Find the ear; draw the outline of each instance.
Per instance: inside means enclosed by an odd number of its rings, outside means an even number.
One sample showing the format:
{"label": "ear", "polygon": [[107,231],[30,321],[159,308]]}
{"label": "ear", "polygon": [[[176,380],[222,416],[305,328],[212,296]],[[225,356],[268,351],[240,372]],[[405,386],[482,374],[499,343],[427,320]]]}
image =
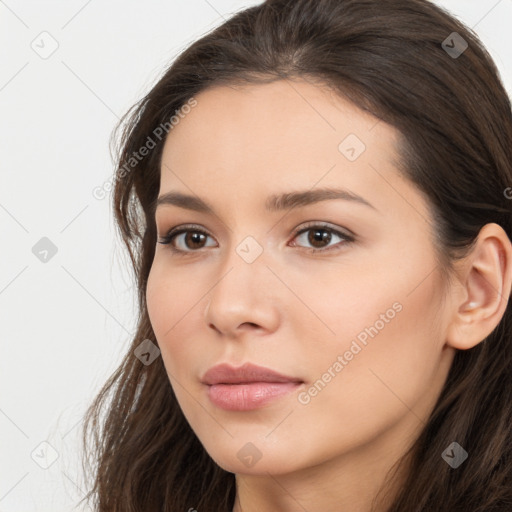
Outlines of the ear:
{"label": "ear", "polygon": [[446,342],[451,347],[462,350],[470,349],[485,339],[495,328],[499,323],[505,311],[510,297],[512,282],[512,244],[503,228],[497,224],[491,223],[486,225],[481,229],[472,252],[464,258],[459,275],[460,285],[455,295],[457,299],[453,302],[454,310],[451,321],[448,327]]}

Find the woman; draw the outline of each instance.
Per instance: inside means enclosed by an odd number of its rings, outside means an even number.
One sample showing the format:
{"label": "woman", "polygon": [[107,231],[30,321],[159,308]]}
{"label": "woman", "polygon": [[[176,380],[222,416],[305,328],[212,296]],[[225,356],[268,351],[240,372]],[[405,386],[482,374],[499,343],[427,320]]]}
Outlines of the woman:
{"label": "woman", "polygon": [[[98,511],[342,511],[360,512],[463,511],[503,512],[512,510],[512,404],[511,265],[512,108],[493,61],[474,34],[445,11],[425,0],[269,0],[238,13],[185,50],[133,111],[123,131],[113,200],[117,223],[130,254],[137,278],[140,313],[137,332],[129,351],[88,412],[84,443],[89,428],[95,436],[90,455],[98,460],[92,492]],[[110,408],[100,425],[102,407]]]}

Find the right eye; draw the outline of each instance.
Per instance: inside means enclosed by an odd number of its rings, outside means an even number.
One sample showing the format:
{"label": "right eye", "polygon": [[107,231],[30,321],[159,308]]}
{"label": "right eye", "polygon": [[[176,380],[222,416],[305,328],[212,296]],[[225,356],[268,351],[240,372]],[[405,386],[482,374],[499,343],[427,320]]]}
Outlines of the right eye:
{"label": "right eye", "polygon": [[182,225],[173,228],[163,237],[158,242],[164,245],[169,245],[171,250],[176,253],[182,254],[194,252],[208,246],[203,244],[210,235],[202,229],[194,225]]}

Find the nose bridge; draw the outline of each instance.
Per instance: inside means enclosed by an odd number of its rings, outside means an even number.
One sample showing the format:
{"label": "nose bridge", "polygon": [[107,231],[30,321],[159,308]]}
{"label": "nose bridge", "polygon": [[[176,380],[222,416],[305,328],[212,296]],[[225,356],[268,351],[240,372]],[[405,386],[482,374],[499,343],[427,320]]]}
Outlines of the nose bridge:
{"label": "nose bridge", "polygon": [[275,316],[273,301],[269,301],[269,294],[271,289],[268,285],[268,279],[273,275],[266,266],[268,260],[262,244],[252,236],[246,236],[239,242],[234,244],[229,248],[228,253],[221,256],[222,262],[218,268],[218,278],[209,294],[205,313],[207,324],[216,326],[219,331],[226,332],[235,330],[242,324],[247,323],[270,327]]}
{"label": "nose bridge", "polygon": [[[270,272],[266,267],[267,259],[263,244],[258,241],[254,236],[248,235],[243,238],[237,243],[233,243],[226,254],[221,256],[223,260],[221,264],[220,280],[215,288],[224,287],[234,288],[233,291],[240,290],[245,291],[245,297],[252,293],[257,292],[265,280],[265,274]],[[222,286],[222,281],[227,281],[223,284],[226,285]]]}

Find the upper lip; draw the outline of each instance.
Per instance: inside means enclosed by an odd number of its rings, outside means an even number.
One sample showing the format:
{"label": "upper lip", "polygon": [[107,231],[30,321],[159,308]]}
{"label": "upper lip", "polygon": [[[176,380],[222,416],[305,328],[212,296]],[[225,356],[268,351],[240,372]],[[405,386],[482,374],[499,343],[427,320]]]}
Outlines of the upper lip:
{"label": "upper lip", "polygon": [[281,383],[286,382],[303,382],[300,379],[284,375],[268,368],[248,363],[236,368],[226,363],[211,367],[205,374],[202,379],[203,383],[208,385],[221,384],[237,384],[255,382]]}

